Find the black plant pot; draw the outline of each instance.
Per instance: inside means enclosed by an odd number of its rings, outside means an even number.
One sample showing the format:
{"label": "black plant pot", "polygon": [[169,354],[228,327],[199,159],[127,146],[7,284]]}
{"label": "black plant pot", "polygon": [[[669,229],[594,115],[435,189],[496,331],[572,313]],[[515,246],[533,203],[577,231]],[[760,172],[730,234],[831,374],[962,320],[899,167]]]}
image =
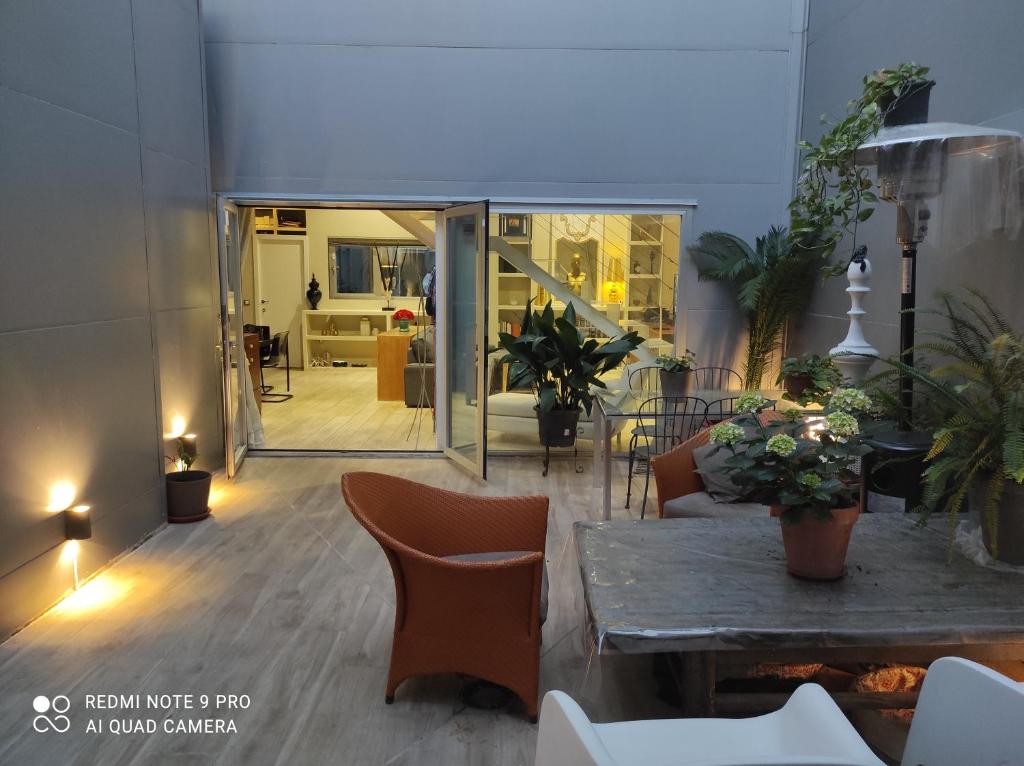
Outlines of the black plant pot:
{"label": "black plant pot", "polygon": [[928,121],[930,92],[935,83],[932,79],[911,85],[908,91],[903,94],[897,99],[890,94],[880,98],[878,104],[883,113],[883,126],[888,127],[924,123]]}
{"label": "black plant pot", "polygon": [[569,447],[574,445],[576,440],[578,422],[580,414],[580,410],[552,410],[548,412],[541,412],[539,408],[535,407],[537,414],[539,430],[540,445],[547,447]]}
{"label": "black plant pot", "polygon": [[188,470],[166,474],[166,481],[168,523],[188,523],[200,521],[211,514],[208,505],[212,475],[208,472],[197,470]]}

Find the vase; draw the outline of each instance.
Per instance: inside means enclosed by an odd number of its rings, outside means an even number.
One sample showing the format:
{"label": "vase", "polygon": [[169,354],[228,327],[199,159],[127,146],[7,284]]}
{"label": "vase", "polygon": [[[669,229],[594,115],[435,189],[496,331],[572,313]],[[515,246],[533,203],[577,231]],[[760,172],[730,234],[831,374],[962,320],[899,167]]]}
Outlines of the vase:
{"label": "vase", "polygon": [[212,475],[208,472],[197,470],[186,470],[167,474],[166,479],[167,519],[169,523],[188,523],[202,520],[211,514],[208,505]]}
{"label": "vase", "polygon": [[659,377],[662,396],[671,397],[683,397],[688,395],[692,374],[692,370],[673,372],[663,369],[659,369]]}
{"label": "vase", "polygon": [[399,330],[402,333],[408,333],[410,325],[409,320],[405,319],[398,320]]}
{"label": "vase", "polygon": [[818,517],[814,512],[805,510],[797,523],[786,523],[782,521],[782,513],[787,509],[782,506],[772,506],[770,515],[779,517],[786,556],[787,571],[793,576],[803,579],[819,581],[837,580],[844,576],[847,551],[853,527],[860,514],[859,504],[848,507],[832,509],[830,519],[825,520]]}
{"label": "vase", "polygon": [[544,413],[538,407],[534,407],[538,420],[539,437],[541,445],[547,447],[568,447],[575,445],[580,410],[562,410],[554,409]]}
{"label": "vase", "polygon": [[309,288],[306,292],[307,299],[312,310],[316,310],[319,303],[322,297],[322,293],[319,288],[319,284],[314,273],[309,284]]}
{"label": "vase", "polygon": [[1005,480],[994,522],[995,539],[992,538],[992,529],[984,512],[988,479],[976,481],[969,488],[969,506],[976,514],[982,530],[983,543],[990,554],[995,560],[1014,565],[1024,565],[1024,487],[1009,479]]}

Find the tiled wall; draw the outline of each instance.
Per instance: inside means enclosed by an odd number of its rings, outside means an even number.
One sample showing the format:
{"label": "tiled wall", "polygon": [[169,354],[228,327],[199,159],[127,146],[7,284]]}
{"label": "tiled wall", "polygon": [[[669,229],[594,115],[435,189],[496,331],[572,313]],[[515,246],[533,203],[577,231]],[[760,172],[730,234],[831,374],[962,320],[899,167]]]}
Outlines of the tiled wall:
{"label": "tiled wall", "polygon": [[46,511],[51,485],[64,480],[76,487],[76,501],[92,505],[94,538],[81,544],[81,569],[83,577],[163,524],[164,421],[179,413],[200,436],[205,467],[217,467],[223,460],[216,350],[217,315],[199,12],[197,0],[114,0],[102,3],[67,3],[56,0],[11,0],[0,7],[0,425],[0,612],[0,640],[50,605],[72,584],[71,568],[63,558],[62,517]]}

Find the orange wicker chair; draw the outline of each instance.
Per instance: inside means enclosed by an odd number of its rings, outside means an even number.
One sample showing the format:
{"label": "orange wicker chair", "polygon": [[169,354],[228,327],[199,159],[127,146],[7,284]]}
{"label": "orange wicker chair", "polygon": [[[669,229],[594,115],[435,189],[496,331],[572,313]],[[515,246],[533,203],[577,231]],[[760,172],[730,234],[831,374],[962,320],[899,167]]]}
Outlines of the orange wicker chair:
{"label": "orange wicker chair", "polygon": [[[489,497],[461,494],[383,474],[353,471],[342,476],[342,493],[352,513],[382,547],[392,567],[396,592],[396,614],[385,701],[392,704],[397,687],[411,676],[433,673],[463,673],[507,687],[522,699],[532,722],[537,718],[541,632],[541,595],[549,500],[545,497]],[[507,552],[498,560],[452,561],[445,557]]]}
{"label": "orange wicker chair", "polygon": [[[706,428],[673,449],[652,460],[651,467],[654,474],[658,498],[658,518],[664,518],[664,506],[669,500],[693,493],[705,491],[705,485],[701,476],[696,470],[696,465],[693,455],[694,450],[709,443],[710,428]],[[773,410],[768,410],[761,415],[762,423],[782,418],[781,414]]]}

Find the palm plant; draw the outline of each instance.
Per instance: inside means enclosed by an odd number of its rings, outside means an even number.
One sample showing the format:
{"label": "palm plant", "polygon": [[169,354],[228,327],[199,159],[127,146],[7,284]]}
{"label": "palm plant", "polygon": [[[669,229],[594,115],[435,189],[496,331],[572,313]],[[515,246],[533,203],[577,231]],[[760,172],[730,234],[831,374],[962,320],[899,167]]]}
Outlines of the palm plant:
{"label": "palm plant", "polygon": [[746,319],[748,332],[746,359],[744,366],[744,388],[751,389],[759,388],[770,357],[779,344],[782,332],[788,320],[802,313],[806,308],[813,290],[819,256],[815,253],[795,248],[785,228],[772,227],[766,235],[757,239],[754,249],[737,236],[723,232],[706,232],[688,249],[698,266],[700,279],[725,282],[735,285],[737,299]]}
{"label": "palm plant", "polygon": [[960,300],[947,293],[939,295],[943,309],[916,312],[941,317],[944,327],[921,331],[927,340],[914,346],[914,350],[937,355],[942,362],[930,369],[908,365],[898,359],[886,360],[892,367],[874,378],[883,383],[901,374],[910,375],[939,420],[932,430],[933,443],[926,457],[924,504],[925,512],[940,509],[948,514],[951,531],[972,485],[984,483],[982,515],[995,553],[999,505],[1007,480],[1024,485],[1024,337],[1012,328],[986,297],[976,290],[969,291],[974,300]]}

